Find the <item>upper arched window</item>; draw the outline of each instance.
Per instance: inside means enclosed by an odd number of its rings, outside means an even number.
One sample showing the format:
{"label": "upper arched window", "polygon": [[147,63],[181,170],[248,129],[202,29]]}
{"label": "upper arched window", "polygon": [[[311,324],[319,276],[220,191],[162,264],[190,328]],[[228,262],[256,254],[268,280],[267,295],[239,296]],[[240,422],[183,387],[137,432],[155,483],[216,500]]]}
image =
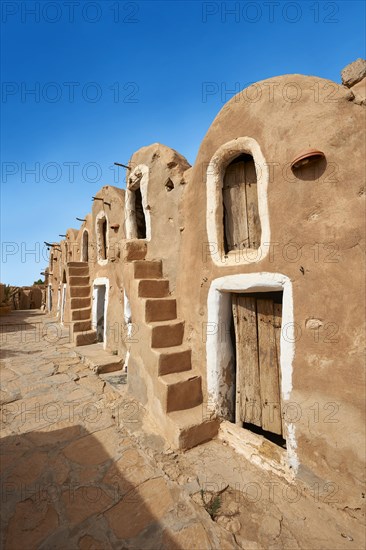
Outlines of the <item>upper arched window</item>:
{"label": "upper arched window", "polygon": [[239,137],[221,146],[212,157],[207,169],[207,211],[206,218],[208,238],[208,250],[214,263],[219,266],[245,264],[256,262],[263,258],[267,254],[270,236],[267,201],[267,189],[269,177],[268,168],[258,143],[251,137]]}
{"label": "upper arched window", "polygon": [[147,202],[149,173],[147,165],[137,165],[128,178],[126,194],[126,235],[127,239],[144,239],[148,241],[151,239],[151,224],[149,207]]}
{"label": "upper arched window", "polygon": [[223,203],[224,247],[225,253],[235,250],[241,250],[247,248],[257,249],[259,247],[261,238],[261,226],[258,207],[257,176],[253,157],[250,154],[242,153],[232,161],[226,168],[223,179],[222,196]]}
{"label": "upper arched window", "polygon": [[97,247],[98,261],[103,263],[108,261],[108,221],[106,216],[104,212],[100,212],[97,217],[96,224],[97,243]]}

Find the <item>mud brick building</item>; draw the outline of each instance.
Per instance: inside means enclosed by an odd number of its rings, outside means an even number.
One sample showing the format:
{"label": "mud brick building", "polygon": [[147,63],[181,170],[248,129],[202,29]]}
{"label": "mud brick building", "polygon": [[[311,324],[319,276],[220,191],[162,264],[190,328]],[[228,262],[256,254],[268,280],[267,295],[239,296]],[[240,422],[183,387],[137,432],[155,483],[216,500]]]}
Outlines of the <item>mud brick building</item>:
{"label": "mud brick building", "polygon": [[161,434],[177,448],[188,448],[219,435],[257,463],[307,484],[331,482],[340,489],[347,507],[360,507],[364,448],[360,443],[364,437],[364,387],[362,354],[363,312],[365,157],[365,62],[359,59],[342,71],[343,85],[313,76],[287,75],[256,83],[230,100],[217,115],[202,142],[193,167],[178,152],[157,143],[133,153],[126,171],[126,190],[105,186],[99,191],[79,230],[68,229],[65,240],[51,246],[47,308],[63,322],[71,324],[75,345],[102,343],[105,350],[123,356],[129,390],[150,412]]}

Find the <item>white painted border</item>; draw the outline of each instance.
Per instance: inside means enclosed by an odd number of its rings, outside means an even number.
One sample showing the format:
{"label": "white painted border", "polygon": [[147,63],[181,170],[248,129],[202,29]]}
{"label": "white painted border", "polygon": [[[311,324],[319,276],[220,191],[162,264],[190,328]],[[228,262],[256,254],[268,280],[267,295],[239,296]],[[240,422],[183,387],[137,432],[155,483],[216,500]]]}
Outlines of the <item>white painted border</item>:
{"label": "white painted border", "polygon": [[[107,265],[108,261],[109,245],[109,222],[108,217],[104,210],[101,210],[96,217],[95,225],[95,229],[97,248],[97,260],[99,265]],[[99,221],[103,218],[105,218],[107,223],[106,240],[106,253],[107,259],[101,259],[101,253],[100,255],[101,247],[101,238],[99,228],[98,229]]]}
{"label": "white painted border", "polygon": [[[48,301],[47,306],[49,312],[51,312],[53,307],[52,298],[52,284],[50,283],[48,284],[47,301]],[[57,306],[57,311],[58,313],[58,304]],[[57,313],[55,314],[57,315]]]}
{"label": "white painted border", "polygon": [[126,355],[124,363],[124,372],[128,372],[128,366],[130,355],[130,347],[131,347],[129,343],[132,335],[133,326],[132,321],[132,315],[130,303],[128,296],[124,288],[124,321],[127,326],[127,344],[128,342],[127,348]]}
{"label": "white painted border", "polygon": [[[292,366],[295,350],[294,343],[295,339],[294,328],[292,282],[287,276],[277,273],[259,272],[261,273],[240,274],[221,277],[212,281],[208,294],[207,309],[208,313],[207,320],[206,348],[207,366],[207,384],[208,402],[211,410],[219,416],[226,416],[230,408],[234,408],[234,397],[233,392],[225,382],[224,370],[229,363],[233,355],[231,339],[227,337],[226,331],[222,332],[219,327],[224,323],[228,326],[232,314],[231,307],[231,292],[256,292],[283,291],[282,326],[280,344],[281,396],[283,401],[289,400],[292,389]],[[287,439],[287,458],[288,464],[296,474],[299,464],[297,456],[297,443],[294,423],[286,423]]]}
{"label": "white painted border", "polygon": [[57,288],[57,303],[56,316],[58,319],[60,314],[61,300],[61,284],[60,282]]}
{"label": "white painted border", "polygon": [[93,290],[92,307],[92,326],[95,331],[97,324],[96,313],[96,309],[97,303],[96,299],[97,293],[96,286],[106,286],[105,300],[104,309],[104,322],[103,345],[103,349],[106,349],[107,345],[107,323],[108,319],[107,315],[108,311],[109,293],[109,278],[105,277],[94,278],[92,286]]}
{"label": "white painted border", "polygon": [[[218,266],[227,266],[252,263],[264,258],[268,252],[268,244],[270,240],[270,230],[268,209],[267,192],[269,177],[269,170],[259,145],[255,139],[248,137],[239,137],[224,144],[216,151],[209,164],[207,171],[207,203],[206,222],[209,245],[212,261]],[[253,156],[257,177],[258,207],[261,226],[261,242],[258,249],[245,249],[241,251],[233,251],[225,255],[223,244],[224,238],[222,192],[223,178],[227,165],[241,153],[246,153]]]}
{"label": "white painted border", "polygon": [[[149,170],[148,166],[141,164],[134,168],[134,169],[128,177],[134,177],[139,170],[142,174],[142,176],[138,187],[140,188],[142,199],[142,205],[145,217],[146,231],[146,241],[151,241],[151,221],[150,212],[147,208],[148,202],[148,192]],[[126,214],[125,225],[126,239],[137,239],[137,231],[135,213],[135,196],[134,191],[136,190],[133,185],[127,185],[126,192],[126,206],[125,210]]]}

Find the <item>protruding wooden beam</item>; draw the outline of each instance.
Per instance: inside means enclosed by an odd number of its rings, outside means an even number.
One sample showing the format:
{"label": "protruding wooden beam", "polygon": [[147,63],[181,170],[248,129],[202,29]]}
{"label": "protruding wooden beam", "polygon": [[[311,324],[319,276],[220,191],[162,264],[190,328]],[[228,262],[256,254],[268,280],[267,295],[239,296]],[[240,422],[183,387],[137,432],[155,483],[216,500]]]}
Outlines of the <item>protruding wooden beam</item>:
{"label": "protruding wooden beam", "polygon": [[120,166],[128,170],[130,170],[132,169],[128,166],[120,163],[114,162],[114,165]]}

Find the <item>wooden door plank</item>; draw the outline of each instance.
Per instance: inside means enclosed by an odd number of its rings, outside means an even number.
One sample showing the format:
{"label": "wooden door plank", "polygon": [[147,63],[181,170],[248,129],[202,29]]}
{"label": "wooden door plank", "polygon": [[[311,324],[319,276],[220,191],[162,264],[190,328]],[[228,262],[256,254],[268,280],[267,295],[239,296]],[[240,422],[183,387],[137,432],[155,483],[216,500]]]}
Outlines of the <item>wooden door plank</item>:
{"label": "wooden door plank", "polygon": [[282,380],[281,376],[280,353],[280,343],[282,324],[282,303],[274,303],[274,322],[275,332],[276,350],[277,366],[279,374],[279,387],[280,405],[280,409],[282,428],[282,433],[284,438],[286,437],[284,417],[283,416],[282,394],[281,390]]}
{"label": "wooden door plank", "polygon": [[258,333],[259,364],[261,397],[262,405],[262,428],[267,431],[281,435],[282,433],[282,426],[280,408],[279,377],[276,348],[276,341],[274,323],[274,309],[272,300],[258,299],[257,304]]}
{"label": "wooden door plank", "polygon": [[233,307],[235,328],[236,344],[236,423],[242,425],[243,422],[251,423],[260,427],[261,423],[262,410],[261,401],[258,356],[257,329],[256,308],[256,299],[245,295],[233,294]]}
{"label": "wooden door plank", "polygon": [[240,329],[238,317],[238,294],[233,293],[231,294],[232,302],[232,309],[234,325],[235,337],[235,354],[236,358],[235,387],[235,423],[240,426],[242,426],[241,413],[241,393],[240,389],[242,380],[242,375],[240,367],[238,363],[239,341],[239,333]]}
{"label": "wooden door plank", "polygon": [[247,215],[247,211],[245,185],[245,177],[244,162],[229,165],[225,173],[223,191],[223,200],[225,227],[225,233],[229,250],[238,250],[249,246]]}
{"label": "wooden door plank", "polygon": [[260,246],[261,233],[261,229],[258,206],[258,202],[257,179],[254,161],[249,159],[245,164],[245,181],[247,208],[249,247],[255,249]]}

